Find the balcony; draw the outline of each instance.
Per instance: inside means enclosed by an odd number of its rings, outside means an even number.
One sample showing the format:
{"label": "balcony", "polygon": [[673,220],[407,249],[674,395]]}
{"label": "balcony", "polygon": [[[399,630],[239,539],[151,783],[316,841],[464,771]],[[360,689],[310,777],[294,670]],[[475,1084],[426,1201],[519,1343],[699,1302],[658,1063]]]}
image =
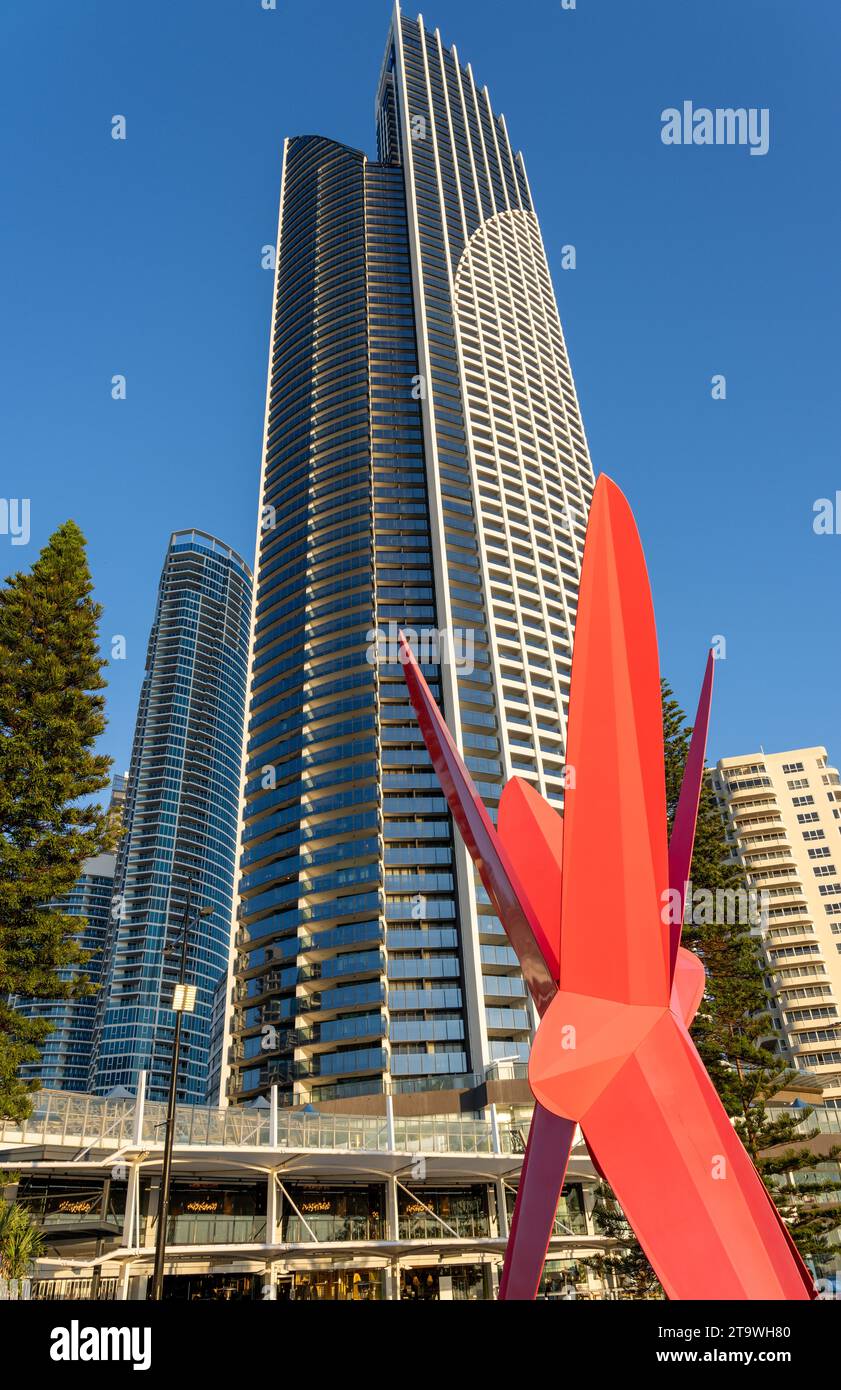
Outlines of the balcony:
{"label": "balcony", "polygon": [[[77,1153],[82,1147],[114,1152],[132,1144],[137,1119],[134,1101],[112,1101],[89,1095],[43,1090],[35,1093],[33,1113],[23,1121],[0,1121],[0,1138],[6,1146],[50,1144]],[[390,1152],[386,1117],[339,1113],[312,1114],[285,1108],[278,1113],[277,1147],[298,1150],[359,1150],[382,1154]],[[179,1105],[176,1110],[175,1148],[227,1148],[238,1154],[244,1149],[269,1148],[271,1133],[270,1110],[245,1105],[223,1108]],[[491,1155],[496,1152],[492,1125],[488,1119],[446,1114],[411,1117],[394,1116],[395,1152],[406,1153]],[[139,1141],[144,1149],[160,1151],[166,1114],[164,1103],[146,1102]],[[522,1152],[518,1126],[499,1126],[500,1149],[505,1155]],[[473,1074],[459,1080],[474,1086],[480,1078]]]}
{"label": "balcony", "polygon": [[283,1240],[290,1243],[327,1242],[371,1241],[383,1239],[383,1221],[378,1215],[355,1216],[317,1215],[306,1213],[305,1220],[291,1213],[284,1219]]}
{"label": "balcony", "polygon": [[331,928],[302,939],[299,949],[301,954],[307,955],[312,962],[326,959],[327,953],[353,945],[358,946],[378,946],[384,941],[384,929],[381,921],[370,921]]}
{"label": "balcony", "polygon": [[315,1054],[309,1060],[294,1063],[294,1074],[297,1079],[314,1079],[386,1071],[388,1064],[388,1057],[384,1048],[370,1048],[331,1053]]}
{"label": "balcony", "polygon": [[401,1214],[399,1218],[399,1240],[438,1240],[454,1233],[460,1238],[467,1239],[488,1238],[492,1235],[488,1215],[447,1216],[445,1225],[432,1212],[422,1212],[408,1214]]}
{"label": "balcony", "polygon": [[374,1015],[358,1015],[351,1018],[324,1022],[311,1027],[296,1030],[294,1041],[297,1048],[311,1049],[326,1048],[341,1043],[385,1037],[386,1022],[381,1014]]}
{"label": "balcony", "polygon": [[380,981],[373,981],[362,984],[342,986],[301,997],[297,1002],[297,1007],[300,1014],[319,1012],[323,1014],[384,1003],[386,996],[385,987]]}
{"label": "balcony", "polygon": [[299,979],[301,983],[338,979],[351,979],[373,974],[382,975],[385,970],[385,957],[383,952],[374,950],[366,952],[353,952],[330,957],[301,968],[299,972]]}

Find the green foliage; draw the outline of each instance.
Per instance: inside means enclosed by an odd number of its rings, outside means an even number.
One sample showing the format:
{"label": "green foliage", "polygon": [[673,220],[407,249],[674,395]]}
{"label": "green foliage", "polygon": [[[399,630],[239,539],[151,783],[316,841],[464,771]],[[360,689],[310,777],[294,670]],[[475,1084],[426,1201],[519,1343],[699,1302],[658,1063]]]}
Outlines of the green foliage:
{"label": "green foliage", "polygon": [[659,1282],[607,1184],[601,1182],[597,1188],[593,1213],[594,1224],[599,1234],[616,1243],[583,1261],[603,1282],[607,1288],[612,1288],[620,1297],[647,1298],[663,1297]]}
{"label": "green foliage", "polygon": [[[96,632],[101,609],[93,600],[83,535],[70,520],[53,535],[30,572],[12,575],[0,593],[0,999],[52,999],[75,996],[91,991],[83,972],[69,970],[85,963],[77,938],[86,925],[83,919],[43,905],[69,894],[85,860],[102,852],[108,831],[107,817],[98,804],[78,804],[107,785],[110,760],[91,751],[105,726],[102,667]],[[29,1086],[17,1078],[19,1064],[38,1060],[38,1048],[51,1029],[44,1019],[24,1019],[5,1003],[0,1004],[0,1114],[19,1119],[30,1111]]]}
{"label": "green foliage", "polygon": [[29,1211],[22,1206],[0,1199],[0,1278],[7,1280],[21,1280],[30,1273],[33,1263],[43,1253],[43,1239]]}
{"label": "green foliage", "polygon": [[[838,1157],[838,1148],[819,1156],[809,1145],[819,1131],[803,1127],[814,1111],[771,1104],[792,1082],[797,1074],[775,1049],[760,949],[748,922],[725,922],[718,919],[701,924],[685,923],[682,941],[702,958],[707,974],[706,994],[692,1029],[694,1041],[741,1140],[782,1213],[802,1254],[818,1258],[828,1253],[826,1234],[836,1226],[841,1216],[837,1203],[817,1201],[840,1185],[819,1175],[819,1166]],[[740,862],[730,857],[722,818],[708,776],[702,787],[691,874],[693,889],[747,889]],[[671,827],[691,732],[665,681],[663,691],[667,797]],[[807,1187],[796,1188],[793,1177],[797,1173],[809,1175]]]}
{"label": "green foliage", "polygon": [[[809,1146],[819,1131],[803,1127],[814,1111],[770,1104],[792,1081],[796,1074],[774,1048],[762,962],[749,922],[724,922],[716,912],[711,921],[684,923],[682,942],[702,958],[708,976],[705,996],[692,1028],[693,1038],[727,1112],[803,1254],[819,1261],[830,1253],[827,1236],[840,1223],[841,1207],[830,1196],[840,1186],[821,1165],[833,1165],[841,1150],[833,1148],[822,1155]],[[723,822],[708,775],[702,787],[691,870],[692,891],[747,890],[741,863],[731,857]],[[611,1268],[620,1284],[640,1296],[650,1295],[658,1283],[608,1190],[600,1190],[593,1216],[601,1233],[627,1244],[587,1261],[603,1275]],[[692,731],[667,682],[662,682],[666,792],[669,830],[673,823]],[[806,1178],[807,1185],[795,1186],[797,1173]]]}

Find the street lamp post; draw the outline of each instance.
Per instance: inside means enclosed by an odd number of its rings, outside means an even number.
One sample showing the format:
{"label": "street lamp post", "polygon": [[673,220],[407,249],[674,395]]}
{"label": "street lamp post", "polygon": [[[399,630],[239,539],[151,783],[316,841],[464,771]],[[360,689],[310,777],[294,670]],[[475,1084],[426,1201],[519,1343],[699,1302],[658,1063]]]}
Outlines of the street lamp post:
{"label": "street lamp post", "polygon": [[[169,1207],[171,1171],[174,1138],[178,1072],[183,1014],[193,1012],[195,1005],[196,987],[187,985],[188,948],[193,882],[192,875],[188,880],[186,902],[181,925],[181,942],[178,981],[175,987],[171,1007],[175,1013],[175,1023],[168,1098],[165,1141],[159,1197],[154,1268],[149,1300],[160,1300],[162,1295]],[[201,918],[212,915],[213,909],[208,906],[199,908],[197,916]]]}

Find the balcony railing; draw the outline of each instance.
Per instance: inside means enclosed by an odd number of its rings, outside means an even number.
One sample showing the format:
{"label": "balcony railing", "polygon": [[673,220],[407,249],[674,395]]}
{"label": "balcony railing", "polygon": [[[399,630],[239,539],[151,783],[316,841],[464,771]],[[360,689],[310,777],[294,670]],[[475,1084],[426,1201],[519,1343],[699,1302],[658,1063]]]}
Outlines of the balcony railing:
{"label": "balcony railing", "polygon": [[399,1240],[430,1240],[450,1236],[453,1230],[458,1237],[467,1239],[488,1238],[492,1234],[489,1219],[486,1215],[466,1216],[447,1216],[445,1225],[432,1212],[407,1215],[401,1215],[399,1219]]}
{"label": "balcony railing", "polygon": [[365,1241],[383,1239],[383,1224],[380,1218],[372,1216],[353,1216],[341,1217],[332,1215],[320,1216],[304,1213],[304,1220],[292,1214],[285,1219],[283,1230],[283,1240],[295,1244],[315,1241],[322,1242]]}
{"label": "balcony railing", "polygon": [[[77,1158],[91,1150],[115,1150],[132,1146],[135,1136],[135,1101],[110,1101],[99,1097],[44,1090],[35,1095],[33,1113],[23,1121],[0,1121],[0,1143],[11,1147],[16,1144],[66,1146]],[[379,1153],[390,1152],[387,1117],[320,1113],[280,1109],[277,1114],[277,1147],[298,1150],[363,1150]],[[272,1139],[270,1109],[247,1106],[220,1108],[181,1105],[175,1110],[175,1147],[268,1148]],[[394,1150],[403,1153],[493,1154],[496,1150],[491,1119],[446,1115],[415,1117],[394,1116]],[[162,1102],[145,1103],[139,1144],[145,1148],[164,1144],[166,1110]],[[520,1126],[498,1125],[499,1151],[508,1154],[521,1153]]]}
{"label": "balcony railing", "polygon": [[201,1215],[183,1214],[170,1218],[167,1227],[167,1245],[194,1245],[217,1244],[223,1245],[246,1244],[263,1244],[266,1239],[266,1216],[236,1215]]}

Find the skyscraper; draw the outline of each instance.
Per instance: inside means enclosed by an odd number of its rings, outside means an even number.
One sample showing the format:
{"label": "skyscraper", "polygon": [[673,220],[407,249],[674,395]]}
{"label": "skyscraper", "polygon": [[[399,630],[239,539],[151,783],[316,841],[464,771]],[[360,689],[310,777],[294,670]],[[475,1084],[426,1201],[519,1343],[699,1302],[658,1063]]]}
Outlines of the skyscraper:
{"label": "skyscraper", "polygon": [[819,1074],[825,1087],[824,1105],[841,1108],[841,851],[841,775],[830,765],[825,747],[810,747],[774,754],[759,753],[721,759],[716,766],[713,785],[726,816],[734,855],[744,867],[750,887],[767,897],[760,930],[773,1018],[783,1054],[797,1068]]}
{"label": "skyscraper", "polygon": [[188,981],[198,987],[195,1012],[184,1016],[178,1099],[199,1103],[205,1099],[209,1059],[211,1015],[215,989],[228,968],[236,849],[251,596],[251,570],[231,548],[199,530],[173,533],[164,561],[139,704],[124,813],[125,831],[118,853],[111,920],[106,942],[89,1089],[102,1094],[119,1085],[134,1091],[141,1068],[149,1072],[149,1097],[160,1100],[167,1094],[174,1016],[169,1007],[178,961],[164,952],[181,926],[189,878],[193,879],[193,902],[213,907],[213,914],[191,928]]}
{"label": "skyscraper", "polygon": [[[53,1028],[41,1048],[40,1062],[22,1065],[21,1074],[25,1080],[38,1080],[43,1087],[61,1090],[83,1091],[87,1089],[92,1052],[97,1004],[96,994],[84,997],[20,1002],[17,1006],[25,1016],[48,1019]],[[104,948],[107,940],[114,891],[115,853],[104,852],[84,862],[81,873],[70,894],[48,906],[62,910],[70,916],[84,919],[79,934],[79,946],[90,955],[85,963],[61,973],[66,980],[84,974],[94,989],[101,986]],[[121,824],[126,792],[126,777],[118,773],[113,780],[108,814],[116,838]]]}
{"label": "skyscraper", "polygon": [[413,630],[421,662],[486,803],[494,809],[506,778],[520,774],[558,805],[563,801],[565,722],[580,561],[593,475],[538,223],[522,158],[512,150],[504,120],[455,52],[395,8],[377,95],[377,159],[318,135],[289,139],[285,145],[261,487],[233,1029],[231,1097],[247,1100],[276,1082],[288,1099],[445,1085],[496,1060],[526,1057],[533,1019],[516,961],[451,822],[408,703],[396,649],[397,627]]}
{"label": "skyscraper", "polygon": [[[17,1006],[27,1017],[48,1019],[54,1030],[41,1045],[41,1061],[22,1065],[20,1075],[27,1080],[38,1080],[43,1087],[60,1090],[83,1091],[87,1089],[97,997],[91,997],[25,1002]],[[93,987],[100,985],[103,953],[110,916],[114,885],[115,855],[105,853],[84,862],[82,871],[69,896],[49,906],[85,920],[78,944],[91,955],[85,965],[62,972],[63,979],[84,973]]]}

